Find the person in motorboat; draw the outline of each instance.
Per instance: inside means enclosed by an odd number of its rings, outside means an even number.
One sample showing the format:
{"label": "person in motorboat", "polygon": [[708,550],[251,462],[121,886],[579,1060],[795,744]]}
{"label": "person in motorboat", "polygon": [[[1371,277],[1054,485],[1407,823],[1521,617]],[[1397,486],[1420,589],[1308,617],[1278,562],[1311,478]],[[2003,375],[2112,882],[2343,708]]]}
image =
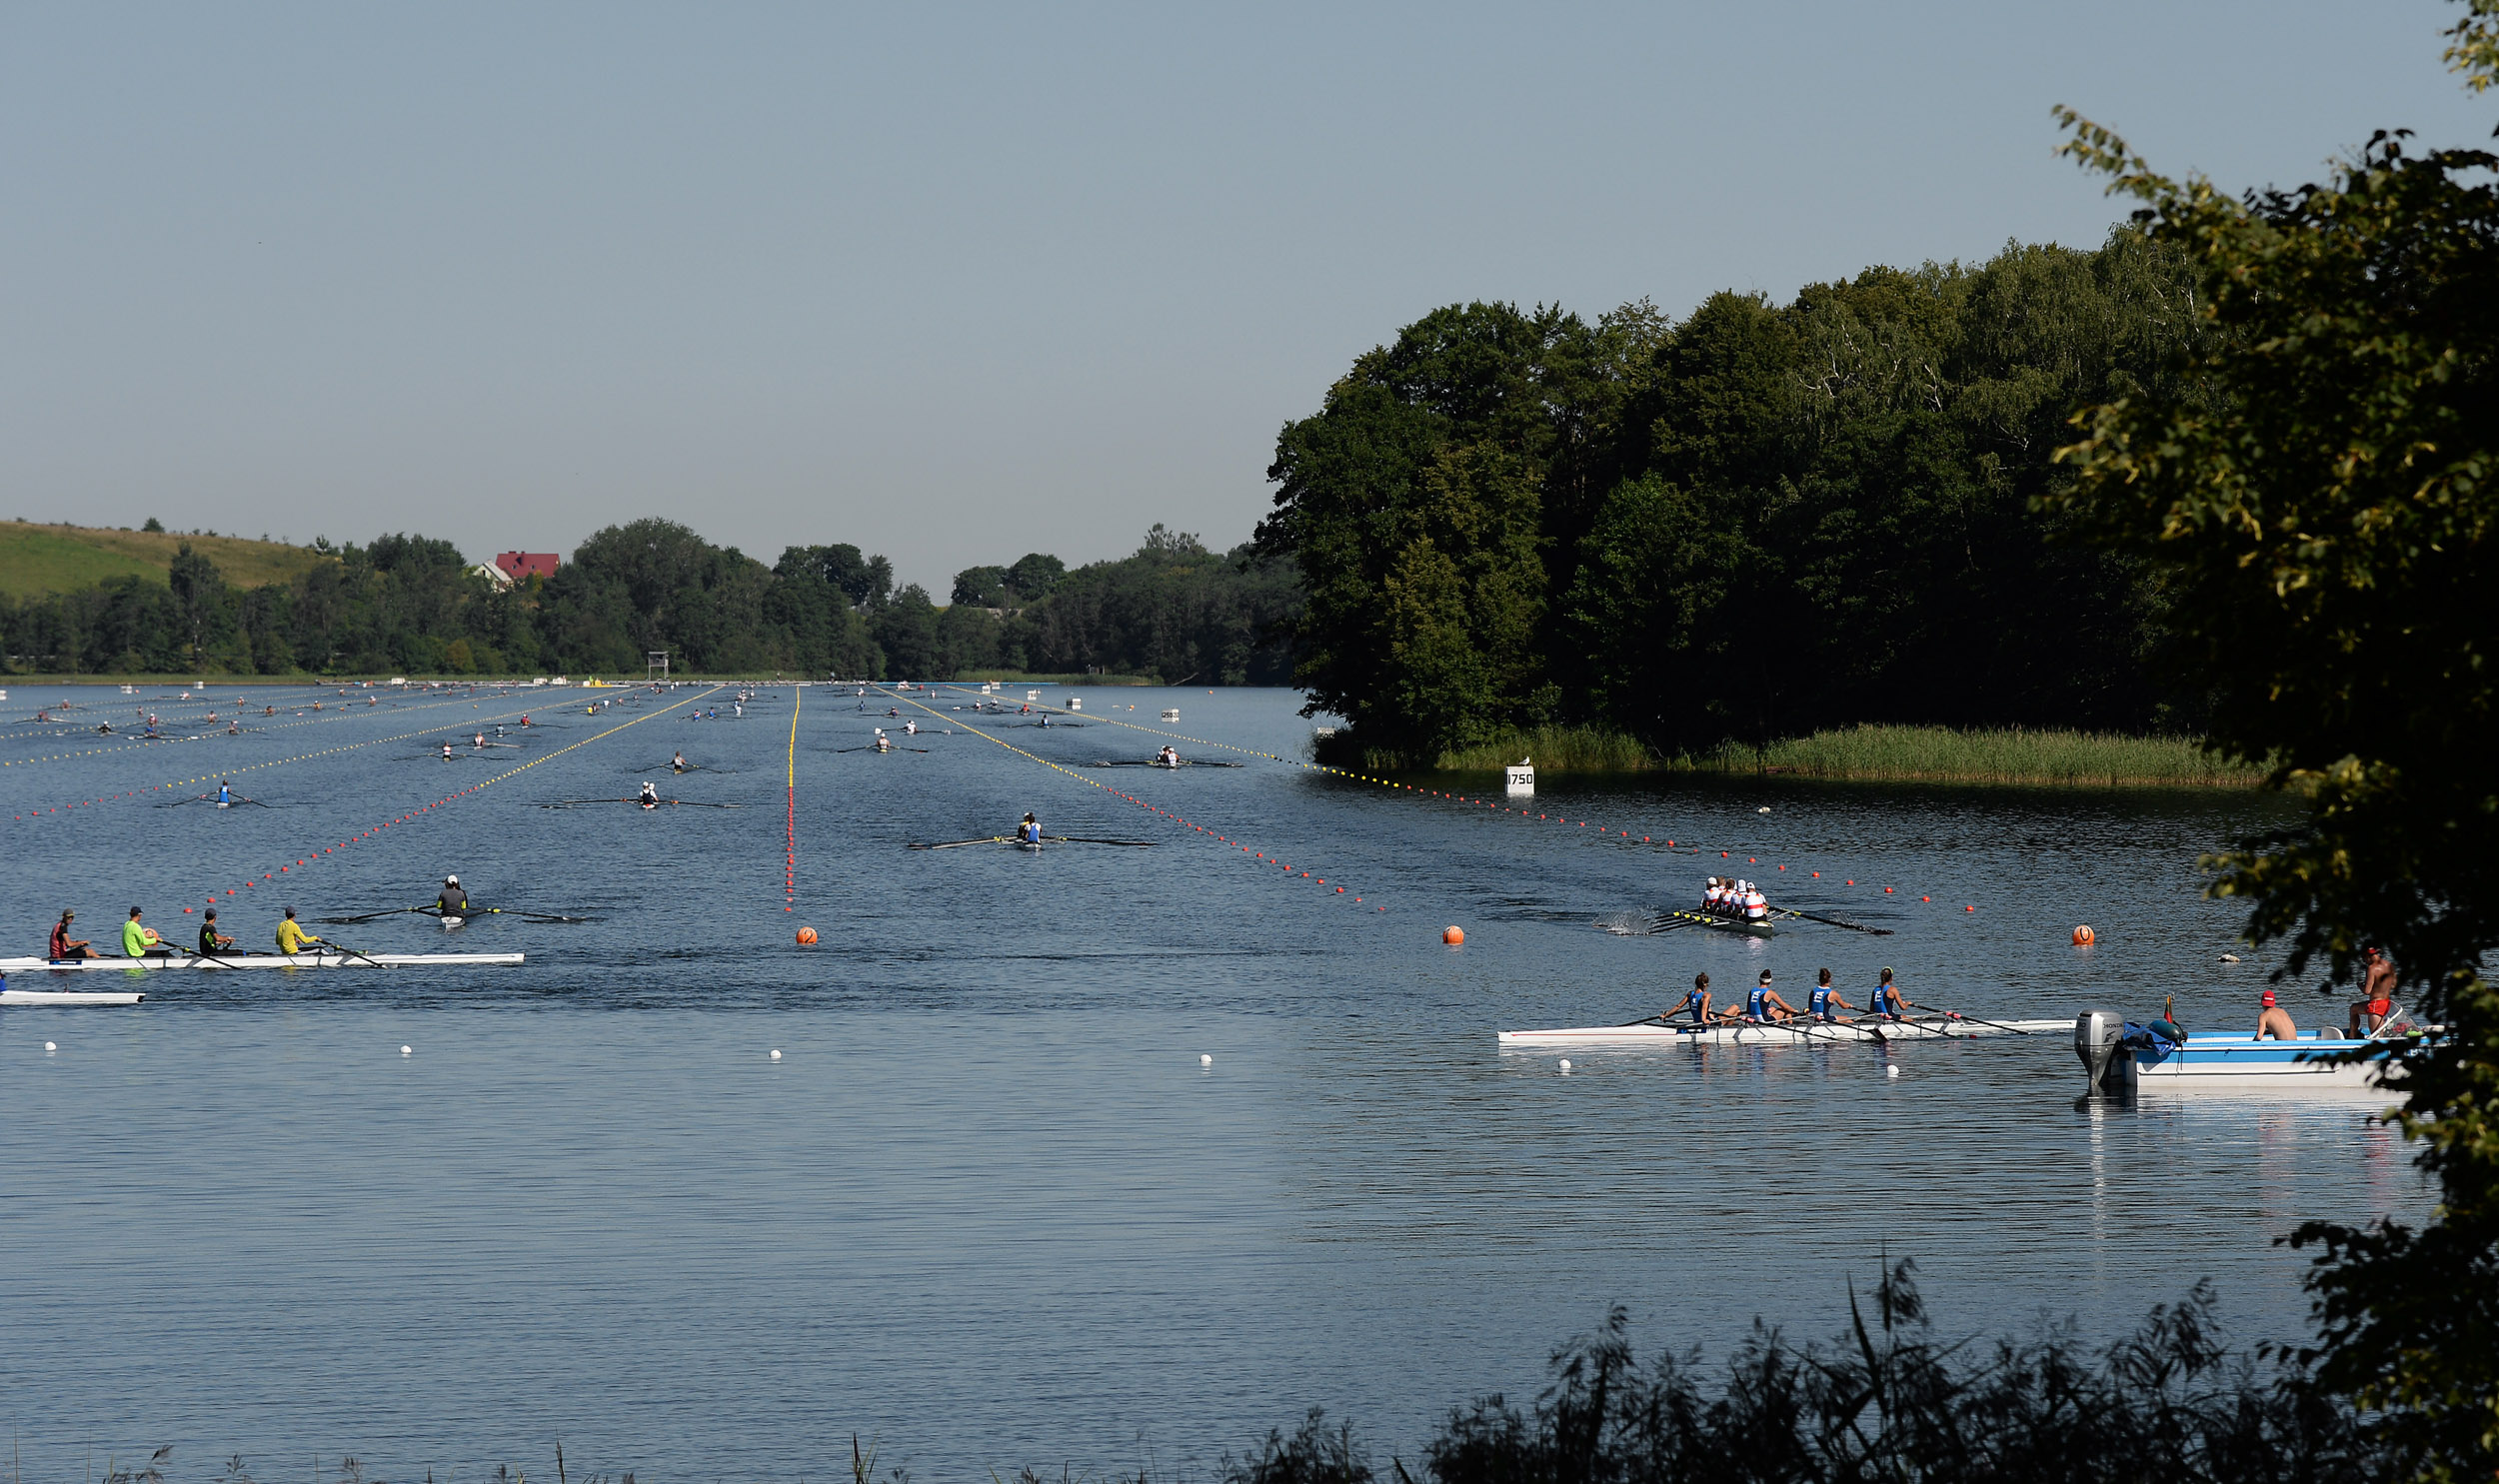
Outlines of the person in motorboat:
{"label": "person in motorboat", "polygon": [[323,943],[322,939],[304,931],[296,919],[296,909],[290,905],[283,909],[282,920],[276,931],[276,941],[280,952],[291,955],[303,951],[308,944],[317,947]]}
{"label": "person in motorboat", "polygon": [[202,956],[213,956],[233,947],[235,939],[217,930],[217,908],[209,907],[205,912],[198,938],[197,953]]}
{"label": "person in motorboat", "polygon": [[122,932],[124,957],[138,958],[164,952],[163,944],[157,933],[141,921],[142,909],[137,906],[132,906]]}
{"label": "person in motorboat", "polygon": [[2381,1027],[2392,1013],[2393,997],[2398,985],[2398,976],[2390,960],[2374,946],[2364,946],[2363,953],[2367,966],[2364,974],[2361,999],[2349,1006],[2348,1035],[2356,1039]]}
{"label": "person in motorboat", "polygon": [[65,907],[51,932],[48,948],[48,957],[56,961],[93,958],[97,956],[89,940],[75,939],[69,936],[75,917],[75,911]]}
{"label": "person in motorboat", "polygon": [[1760,972],[1757,983],[1747,996],[1744,1018],[1755,1023],[1773,1023],[1795,1019],[1797,1013],[1772,987],[1773,976],[1770,970],[1765,969]]}
{"label": "person in motorboat", "polygon": [[1852,1010],[1857,1008],[1845,1000],[1833,984],[1831,970],[1825,967],[1818,970],[1817,984],[1810,992],[1807,1013],[1810,1018],[1825,1023],[1853,1023],[1853,1017],[1839,1014],[1839,1010]]}
{"label": "person in motorboat", "polygon": [[642,780],[636,802],[645,809],[656,808],[661,801],[654,783],[650,780]]}
{"label": "person in motorboat", "polygon": [[1878,982],[1868,1012],[1876,1016],[1897,1020],[1905,1018],[1905,1012],[1917,1008],[1905,995],[1894,981],[1894,972],[1890,967],[1880,969]]}
{"label": "person in motorboat", "polygon": [[1042,841],[1041,827],[1035,814],[1029,811],[1020,823],[1017,837],[1021,842],[1038,844]]}
{"label": "person in motorboat", "polygon": [[468,897],[456,874],[448,874],[436,904],[439,914],[446,917],[465,917],[471,913]]}
{"label": "person in motorboat", "polygon": [[2287,1011],[2278,1006],[2275,992],[2268,988],[2261,995],[2261,1012],[2254,1035],[2254,1039],[2274,1038],[2284,1040],[2297,1040],[2298,1034],[2294,1021]]}

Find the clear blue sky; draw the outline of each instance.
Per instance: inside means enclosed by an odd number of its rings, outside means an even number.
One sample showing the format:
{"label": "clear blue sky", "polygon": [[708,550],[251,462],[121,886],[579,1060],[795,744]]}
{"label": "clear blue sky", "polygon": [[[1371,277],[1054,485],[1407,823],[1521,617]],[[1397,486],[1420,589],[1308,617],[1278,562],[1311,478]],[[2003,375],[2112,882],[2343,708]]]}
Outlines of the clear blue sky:
{"label": "clear blue sky", "polygon": [[1278,426],[1310,411],[1353,356],[1437,304],[1471,298],[1558,302],[1589,314],[1644,295],[1675,315],[1721,286],[1788,294],[1870,264],[1987,256],[2009,238],[2095,244],[2118,210],[2052,150],[2055,102],[2114,126],[2166,170],[2200,169],[2227,185],[2295,184],[2384,124],[2442,143],[2481,143],[2499,106],[2465,98],[2436,58],[2456,6],[2430,0],[1663,4],[1207,6],[10,5],[0,27],[0,516],[346,539],[403,529],[453,538],[475,559],[508,547],[566,552],[598,525],[663,514],[771,561],[785,544],[855,541],[939,590],[957,568],[1043,549],[1077,562],[1126,553],[1156,519],[1225,545],[1244,539],[1268,502],[1263,474]]}

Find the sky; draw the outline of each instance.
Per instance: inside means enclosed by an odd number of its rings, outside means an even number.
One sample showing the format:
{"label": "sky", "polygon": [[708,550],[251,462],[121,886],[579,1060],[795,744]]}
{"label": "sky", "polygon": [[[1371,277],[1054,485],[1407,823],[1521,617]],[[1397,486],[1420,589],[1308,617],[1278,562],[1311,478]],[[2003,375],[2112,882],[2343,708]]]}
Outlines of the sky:
{"label": "sky", "polygon": [[1041,550],[1078,563],[1128,554],[1156,521],[1228,548],[1269,508],[1265,473],[1279,427],[1313,411],[1352,358],[1442,303],[1557,303],[1589,315],[1643,297],[1676,317],[1721,287],[1787,296],[1870,265],[1988,257],[2009,239],[2095,246],[2124,209],[2054,151],[2056,103],[2115,128],[2165,172],[2201,171],[2230,189],[2308,181],[2379,127],[2414,127],[2428,144],[2483,143],[2499,100],[2467,98],[2438,58],[2458,6],[2433,0],[1898,1],[1892,4],[1372,5],[13,5],[0,8],[0,517],[363,541],[394,530],[451,538],[475,561],[509,548],[565,553],[601,526],[660,515],[771,562],[786,545],[855,542],[944,597],[954,571]]}

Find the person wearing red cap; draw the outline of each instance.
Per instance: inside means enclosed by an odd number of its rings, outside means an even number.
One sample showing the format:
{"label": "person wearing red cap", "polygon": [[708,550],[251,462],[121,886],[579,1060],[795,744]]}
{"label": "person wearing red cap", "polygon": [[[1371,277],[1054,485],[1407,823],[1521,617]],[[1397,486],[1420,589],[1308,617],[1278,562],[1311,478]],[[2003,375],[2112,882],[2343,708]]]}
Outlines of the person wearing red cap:
{"label": "person wearing red cap", "polygon": [[2272,1038],[2295,1041],[2299,1037],[2295,1025],[2287,1011],[2279,1007],[2274,991],[2268,989],[2263,992],[2261,1000],[2262,1009],[2255,1034],[2256,1039]]}

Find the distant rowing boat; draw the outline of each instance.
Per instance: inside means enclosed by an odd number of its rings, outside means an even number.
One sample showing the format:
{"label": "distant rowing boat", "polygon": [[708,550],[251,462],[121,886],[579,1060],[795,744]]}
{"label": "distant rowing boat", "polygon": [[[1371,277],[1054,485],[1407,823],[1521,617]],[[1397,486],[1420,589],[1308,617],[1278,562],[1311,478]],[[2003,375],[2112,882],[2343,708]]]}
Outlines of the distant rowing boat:
{"label": "distant rowing boat", "polygon": [[0,985],[0,1005],[41,1005],[64,1006],[121,1005],[137,1004],[146,998],[145,993],[134,991],[102,992],[31,990],[11,989]]}
{"label": "distant rowing boat", "polygon": [[1669,909],[1658,914],[1669,921],[1687,923],[1717,930],[1737,932],[1759,937],[1775,936],[1775,929],[1769,920],[1749,920],[1708,913]]}
{"label": "distant rowing boat", "polygon": [[0,974],[37,972],[161,970],[169,969],[320,968],[371,966],[469,965],[518,965],[524,962],[523,953],[396,953],[354,954],[330,951],[291,954],[233,952],[210,957],[181,952],[135,958],[116,956],[63,960],[30,957],[0,958]]}
{"label": "distant rowing boat", "polygon": [[1576,1045],[1787,1044],[1952,1039],[2027,1033],[2059,1033],[2071,1028],[2063,1020],[2015,1020],[1984,1022],[1938,1015],[1919,1015],[1897,1020],[1862,1020],[1852,1023],[1801,1021],[1783,1023],[1719,1022],[1703,1025],[1686,1021],[1662,1023],[1654,1019],[1626,1025],[1498,1032],[1498,1044],[1505,1049]]}

